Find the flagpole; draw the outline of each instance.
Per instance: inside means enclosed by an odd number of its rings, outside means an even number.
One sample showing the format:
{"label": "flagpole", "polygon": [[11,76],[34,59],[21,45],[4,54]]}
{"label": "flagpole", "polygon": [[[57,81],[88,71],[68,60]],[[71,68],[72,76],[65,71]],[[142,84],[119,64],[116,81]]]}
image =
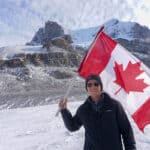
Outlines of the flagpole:
{"label": "flagpole", "polygon": [[[69,96],[70,90],[71,90],[73,86],[73,81],[71,85],[70,83],[69,85],[64,97],[63,98],[63,102],[64,102],[66,98],[67,100],[68,94]],[[90,48],[89,49],[91,49],[91,48],[93,45],[93,44],[95,41],[100,32],[102,32],[104,30],[104,26],[103,24],[95,37],[95,39],[93,43],[92,43]],[[58,116],[60,111],[60,108],[59,108],[56,113],[55,116]],[[67,82],[69,83],[71,82]]]}
{"label": "flagpole", "polygon": [[[65,98],[66,100],[73,86],[73,82],[72,81],[71,84],[69,84],[68,88],[63,98],[63,101],[65,101]],[[59,108],[56,113],[55,116],[57,117],[59,115],[60,109],[61,108]],[[69,83],[71,82],[69,82],[67,82]]]}

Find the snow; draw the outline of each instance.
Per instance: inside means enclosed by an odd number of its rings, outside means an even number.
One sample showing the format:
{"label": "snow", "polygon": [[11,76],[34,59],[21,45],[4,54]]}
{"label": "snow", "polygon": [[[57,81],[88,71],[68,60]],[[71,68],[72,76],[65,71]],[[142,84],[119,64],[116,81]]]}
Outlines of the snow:
{"label": "snow", "polygon": [[[133,22],[123,22],[116,19],[112,19],[104,24],[104,32],[110,36],[115,39],[121,38],[124,39],[131,40],[135,39],[133,37],[132,28],[134,27],[135,23]],[[98,31],[100,30],[101,26],[96,26],[98,27],[94,27],[83,29],[75,30],[71,31],[71,35],[73,39],[73,43],[74,45],[78,45],[83,47],[87,47],[91,44],[95,37]]]}
{"label": "snow", "polygon": [[29,46],[23,45],[19,45],[17,46],[9,46],[0,48],[0,59],[8,59],[12,57],[17,54],[24,54],[31,53],[29,54],[36,53],[47,53],[47,50],[43,48],[42,47],[41,45],[37,46]]}
{"label": "snow", "polygon": [[[52,105],[33,107],[13,109],[3,110],[0,111],[0,121],[1,119],[0,128],[0,150],[81,150],[83,149],[84,137],[84,130],[82,127],[79,131],[71,133],[65,128],[60,114],[57,118],[55,115],[56,112],[58,108],[57,109],[57,104],[52,104]],[[135,136],[137,144],[137,150],[149,150],[150,148],[150,126],[145,127],[145,132],[144,134],[139,131],[138,130],[134,123],[131,121],[132,122],[132,126],[134,129]],[[76,110],[81,103],[83,103],[83,101],[80,101],[76,102],[70,102],[68,103],[68,107],[71,111],[74,114]],[[75,100],[75,97],[71,98]]]}
{"label": "snow", "polygon": [[[0,146],[0,150],[52,150],[67,149],[65,150],[74,149],[80,149],[83,144],[83,129],[80,131],[75,133],[71,133],[69,132],[65,129],[60,114],[58,117],[54,117],[57,110],[57,106],[55,105],[49,105],[47,106],[38,107],[30,108],[16,109],[8,110],[4,110],[0,112],[0,116],[1,122],[0,127],[1,131]],[[76,103],[75,106],[79,105],[79,103]],[[73,103],[71,107],[73,107]]]}
{"label": "snow", "polygon": [[73,36],[73,43],[74,45],[78,45],[84,47],[88,47],[94,39],[95,36],[98,31],[99,31],[100,27],[100,26],[96,27],[93,27],[85,29],[73,30],[71,33],[72,38]]}
{"label": "snow", "polygon": [[132,22],[125,22],[119,21],[121,22],[117,21],[119,20],[113,19],[109,21],[105,24],[106,31],[105,29],[105,31],[108,35],[112,35],[110,34],[114,33],[115,30],[116,34],[114,38],[120,38],[130,40],[134,39],[132,37],[133,32],[132,34],[131,30],[134,26],[135,24],[134,22],[130,23]]}

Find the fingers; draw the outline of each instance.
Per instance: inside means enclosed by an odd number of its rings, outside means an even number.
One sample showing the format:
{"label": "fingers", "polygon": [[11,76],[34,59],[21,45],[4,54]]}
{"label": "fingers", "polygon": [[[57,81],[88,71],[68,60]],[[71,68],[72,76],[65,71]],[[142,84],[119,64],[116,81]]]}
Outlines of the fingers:
{"label": "fingers", "polygon": [[67,106],[67,99],[62,99],[59,103],[59,108],[61,109],[65,109]]}

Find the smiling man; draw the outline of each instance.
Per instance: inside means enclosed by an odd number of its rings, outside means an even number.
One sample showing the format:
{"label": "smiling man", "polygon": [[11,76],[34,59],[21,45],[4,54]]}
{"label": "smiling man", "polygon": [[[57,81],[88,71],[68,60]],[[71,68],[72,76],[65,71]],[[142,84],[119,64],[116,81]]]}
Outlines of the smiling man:
{"label": "smiling man", "polygon": [[85,129],[85,137],[84,150],[123,150],[123,146],[125,150],[136,150],[135,142],[133,132],[129,121],[121,104],[117,101],[111,98],[107,93],[103,92],[103,85],[99,75],[91,75],[86,78],[85,87],[89,95],[85,102],[78,108],[76,114],[73,116],[67,108],[67,100],[62,100],[59,104],[59,106],[66,128],[71,131],[75,131],[79,129],[82,125]]}

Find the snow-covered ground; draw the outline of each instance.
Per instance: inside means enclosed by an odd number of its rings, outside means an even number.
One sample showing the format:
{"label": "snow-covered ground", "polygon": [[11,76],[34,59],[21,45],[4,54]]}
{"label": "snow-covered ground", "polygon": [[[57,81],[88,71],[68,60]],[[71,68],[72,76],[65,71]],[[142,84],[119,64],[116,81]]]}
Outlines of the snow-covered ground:
{"label": "snow-covered ground", "polygon": [[[33,107],[4,110],[0,110],[0,150],[81,150],[83,149],[84,137],[84,130],[82,127],[79,131],[72,133],[70,133],[64,126],[61,116],[55,117],[55,114],[57,110],[58,109],[56,104],[52,104],[52,105]],[[144,134],[138,131],[138,130],[133,122],[131,121],[133,126],[137,144],[137,150],[149,150],[150,148],[150,126],[145,128],[145,132]],[[68,106],[73,114],[74,114],[77,108],[84,101],[79,101],[77,102],[69,102]],[[75,97],[71,98],[75,100]]]}

